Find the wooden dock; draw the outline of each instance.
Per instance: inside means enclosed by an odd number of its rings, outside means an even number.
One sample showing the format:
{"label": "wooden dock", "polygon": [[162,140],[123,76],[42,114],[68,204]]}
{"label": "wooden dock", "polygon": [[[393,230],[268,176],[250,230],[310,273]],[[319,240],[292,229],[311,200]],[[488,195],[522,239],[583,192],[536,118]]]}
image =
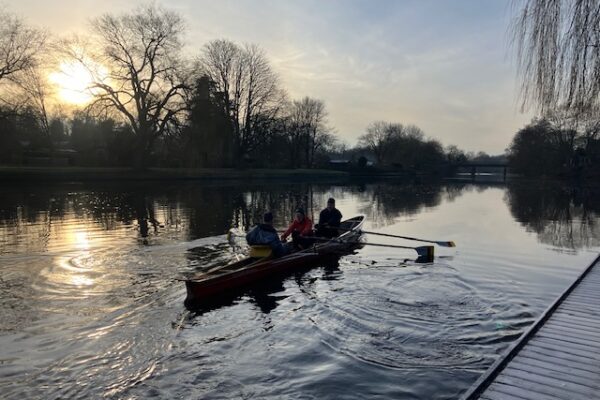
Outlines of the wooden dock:
{"label": "wooden dock", "polygon": [[507,351],[502,357],[493,364],[463,396],[462,400],[538,400],[583,400],[600,399],[600,255],[578,278]]}

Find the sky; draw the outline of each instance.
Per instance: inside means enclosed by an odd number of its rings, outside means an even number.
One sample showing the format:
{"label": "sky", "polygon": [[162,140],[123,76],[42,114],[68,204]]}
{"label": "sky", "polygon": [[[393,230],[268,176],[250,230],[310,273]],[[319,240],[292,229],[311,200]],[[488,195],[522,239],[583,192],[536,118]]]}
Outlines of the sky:
{"label": "sky", "polygon": [[[214,1],[192,0],[155,0],[156,4],[181,13],[187,24],[186,49],[194,57],[209,40],[223,38],[242,43],[256,43],[265,50],[291,99],[308,96],[324,100],[329,113],[329,121],[339,137],[352,146],[372,121],[381,120],[417,125],[429,136],[446,145],[454,144],[467,151],[484,151],[492,155],[504,152],[517,130],[531,121],[532,113],[521,113],[514,55],[510,47],[509,26],[515,12],[512,0],[359,0],[224,0]],[[91,19],[106,13],[127,12],[148,1],[90,0],[21,0],[6,4],[10,10],[23,16],[29,24],[45,28],[57,36],[85,32]]]}

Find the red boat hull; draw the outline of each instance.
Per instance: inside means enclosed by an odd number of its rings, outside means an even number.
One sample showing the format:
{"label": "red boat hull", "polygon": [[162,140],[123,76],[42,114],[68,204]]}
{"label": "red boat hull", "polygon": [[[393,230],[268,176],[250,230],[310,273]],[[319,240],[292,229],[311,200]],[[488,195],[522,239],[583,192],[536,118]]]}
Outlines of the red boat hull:
{"label": "red boat hull", "polygon": [[246,259],[223,268],[216,274],[204,273],[186,281],[187,296],[185,302],[189,307],[214,302],[225,294],[237,291],[241,288],[260,282],[266,282],[274,276],[286,274],[299,269],[319,265],[331,258],[335,258],[356,248],[359,244],[360,232],[358,230],[362,223],[364,217],[360,216],[356,227],[357,231],[340,236],[340,241],[327,242],[299,252],[277,259]]}

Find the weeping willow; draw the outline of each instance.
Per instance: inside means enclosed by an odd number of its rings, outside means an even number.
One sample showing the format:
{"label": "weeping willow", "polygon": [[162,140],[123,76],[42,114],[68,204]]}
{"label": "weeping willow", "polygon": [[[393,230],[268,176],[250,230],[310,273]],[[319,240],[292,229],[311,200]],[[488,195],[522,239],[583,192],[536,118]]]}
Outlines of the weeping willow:
{"label": "weeping willow", "polygon": [[598,107],[600,88],[600,0],[527,0],[518,13],[512,25],[512,37],[515,45],[518,67],[518,72],[521,82],[523,109],[533,108],[543,113],[561,108],[576,112],[587,112]]}

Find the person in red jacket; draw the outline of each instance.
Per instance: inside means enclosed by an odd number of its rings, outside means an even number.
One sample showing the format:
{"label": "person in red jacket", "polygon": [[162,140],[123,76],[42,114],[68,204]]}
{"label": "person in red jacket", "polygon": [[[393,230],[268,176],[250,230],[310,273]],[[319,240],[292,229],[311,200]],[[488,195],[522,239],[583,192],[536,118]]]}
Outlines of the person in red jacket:
{"label": "person in red jacket", "polygon": [[306,248],[312,244],[312,240],[305,238],[313,234],[312,227],[312,222],[305,214],[304,210],[301,208],[297,208],[295,213],[295,217],[286,231],[282,234],[281,239],[282,241],[286,241],[288,236],[291,234],[295,245],[302,248]]}

